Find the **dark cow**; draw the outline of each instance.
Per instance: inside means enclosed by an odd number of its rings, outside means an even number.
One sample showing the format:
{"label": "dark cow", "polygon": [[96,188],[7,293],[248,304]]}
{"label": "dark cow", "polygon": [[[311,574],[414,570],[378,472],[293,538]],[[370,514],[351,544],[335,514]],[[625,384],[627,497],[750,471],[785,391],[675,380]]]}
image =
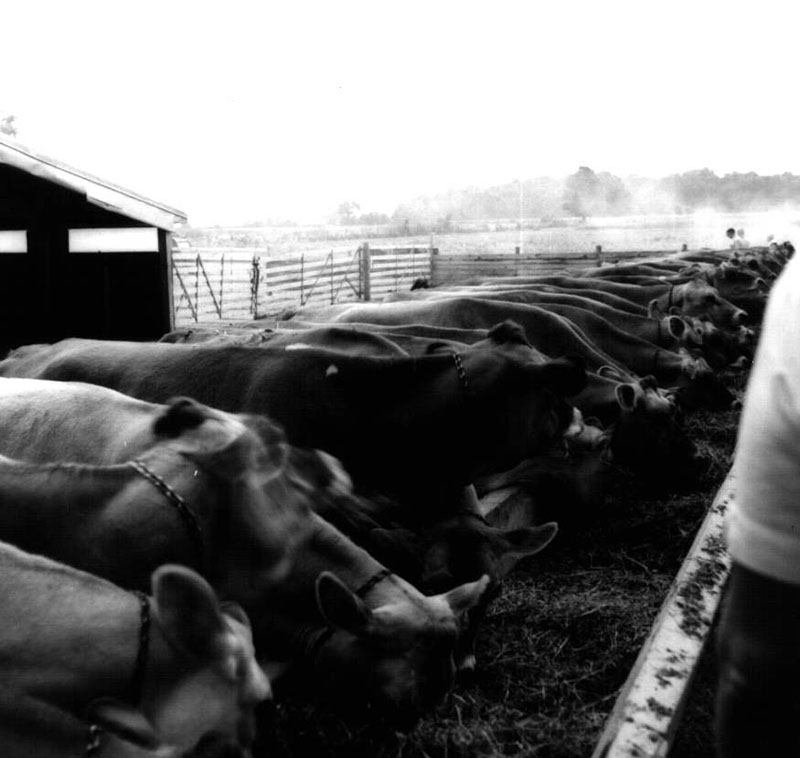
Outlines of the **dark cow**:
{"label": "dark cow", "polygon": [[291,332],[243,326],[235,329],[229,328],[224,330],[191,328],[171,332],[161,338],[158,342],[231,344],[261,346],[280,347],[290,350],[308,347],[321,347],[354,355],[373,356],[403,356],[407,354],[392,341],[376,334],[372,334],[341,326],[320,325],[316,328],[304,330],[302,334]]}
{"label": "dark cow", "polygon": [[[650,481],[663,485],[680,484],[690,481],[705,470],[706,463],[677,421],[674,404],[649,380],[639,380],[624,371],[611,370],[608,365],[601,366],[604,376],[588,372],[586,387],[570,399],[586,418],[595,418],[605,427],[614,461],[618,465],[633,468],[640,467]],[[401,343],[411,354],[424,354],[441,349],[457,349],[461,342],[474,343],[487,339],[489,331],[485,329],[462,329],[413,324],[395,326],[355,323],[352,327],[378,332]],[[506,340],[517,340],[517,345],[528,344],[522,328],[505,325]],[[689,397],[686,402],[697,404],[701,399]]]}
{"label": "dark cow", "polygon": [[284,349],[67,340],[52,346],[27,347],[14,352],[0,363],[0,375],[95,382],[140,398],[158,402],[182,393],[222,409],[268,414],[285,428],[289,441],[298,446],[320,448],[339,458],[359,486],[430,504],[432,515],[453,501],[453,496],[480,474],[505,469],[549,446],[571,422],[572,411],[563,396],[577,393],[585,383],[584,368],[569,360],[556,360],[540,365],[524,361],[509,343],[496,340],[455,355],[384,358],[354,356],[317,348],[288,351]]}

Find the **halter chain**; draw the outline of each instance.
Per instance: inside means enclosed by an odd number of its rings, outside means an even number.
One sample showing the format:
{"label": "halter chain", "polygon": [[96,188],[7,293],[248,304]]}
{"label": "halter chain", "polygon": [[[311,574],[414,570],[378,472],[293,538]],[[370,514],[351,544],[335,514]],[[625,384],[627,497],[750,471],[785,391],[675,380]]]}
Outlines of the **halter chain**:
{"label": "halter chain", "polygon": [[141,459],[129,461],[131,466],[138,473],[154,485],[178,512],[191,536],[198,548],[201,560],[204,554],[204,548],[202,538],[202,532],[197,519],[182,497],[174,490],[160,477],[147,467]]}
{"label": "halter chain", "polygon": [[392,571],[386,568],[383,568],[374,575],[355,591],[356,596],[363,598],[378,584],[385,579],[392,575]]}
{"label": "halter chain", "polygon": [[452,354],[455,365],[458,377],[462,384],[464,389],[468,391],[469,386],[465,369],[464,368],[462,359],[461,354],[457,353]]}

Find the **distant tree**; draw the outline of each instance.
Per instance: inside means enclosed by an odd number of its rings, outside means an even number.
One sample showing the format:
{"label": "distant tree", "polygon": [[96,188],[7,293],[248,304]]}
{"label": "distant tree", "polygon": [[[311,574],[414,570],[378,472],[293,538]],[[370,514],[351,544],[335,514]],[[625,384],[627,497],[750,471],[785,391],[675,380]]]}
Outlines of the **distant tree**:
{"label": "distant tree", "polygon": [[375,212],[363,213],[355,219],[356,223],[363,225],[382,225],[390,223],[390,218],[386,214]]}
{"label": "distant tree", "polygon": [[577,172],[567,177],[563,197],[563,208],[569,214],[584,219],[591,214],[592,207],[600,191],[600,181],[595,173],[590,167],[580,166]]}
{"label": "distant tree", "polygon": [[607,172],[597,174],[589,167],[581,166],[577,172],[567,177],[563,194],[563,209],[571,215],[578,216],[584,219],[588,216],[619,214],[627,212],[630,208],[631,196],[621,178]]}
{"label": "distant tree", "polygon": [[17,130],[14,124],[16,118],[14,115],[10,115],[0,119],[0,133],[6,134],[10,136],[17,136]]}
{"label": "distant tree", "polygon": [[338,207],[337,213],[340,225],[349,225],[356,222],[356,214],[360,209],[359,204],[354,201],[344,201]]}

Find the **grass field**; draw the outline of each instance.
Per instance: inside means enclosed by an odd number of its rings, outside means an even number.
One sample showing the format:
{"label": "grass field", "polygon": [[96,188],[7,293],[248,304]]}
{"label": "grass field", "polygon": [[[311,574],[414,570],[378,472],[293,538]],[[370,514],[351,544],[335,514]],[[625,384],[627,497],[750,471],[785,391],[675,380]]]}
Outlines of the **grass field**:
{"label": "grass field", "polygon": [[685,244],[690,249],[726,247],[725,228],[744,228],[750,244],[763,246],[771,233],[779,240],[796,239],[800,223],[800,212],[777,210],[757,213],[720,214],[715,212],[664,216],[633,216],[613,218],[567,219],[545,223],[525,220],[521,233],[513,221],[491,221],[469,224],[467,230],[411,236],[391,236],[381,227],[335,227],[208,228],[192,230],[189,239],[197,247],[251,247],[269,251],[277,255],[305,251],[327,251],[331,249],[352,249],[365,241],[374,247],[405,246],[435,246],[443,253],[511,253],[518,245],[524,253],[573,251],[592,252],[598,244],[608,252],[636,250],[649,251],[678,250]]}

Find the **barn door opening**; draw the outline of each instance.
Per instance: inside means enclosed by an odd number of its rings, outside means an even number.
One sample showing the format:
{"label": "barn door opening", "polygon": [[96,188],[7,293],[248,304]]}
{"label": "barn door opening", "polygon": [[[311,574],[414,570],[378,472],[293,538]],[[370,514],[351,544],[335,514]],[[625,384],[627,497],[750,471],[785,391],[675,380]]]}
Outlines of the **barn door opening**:
{"label": "barn door opening", "polygon": [[148,340],[156,339],[169,328],[165,318],[166,299],[164,265],[159,249],[159,240],[156,228],[137,229],[91,229],[69,230],[67,252],[63,258],[56,284],[57,291],[54,299],[57,303],[63,336],[72,336],[107,339]]}

